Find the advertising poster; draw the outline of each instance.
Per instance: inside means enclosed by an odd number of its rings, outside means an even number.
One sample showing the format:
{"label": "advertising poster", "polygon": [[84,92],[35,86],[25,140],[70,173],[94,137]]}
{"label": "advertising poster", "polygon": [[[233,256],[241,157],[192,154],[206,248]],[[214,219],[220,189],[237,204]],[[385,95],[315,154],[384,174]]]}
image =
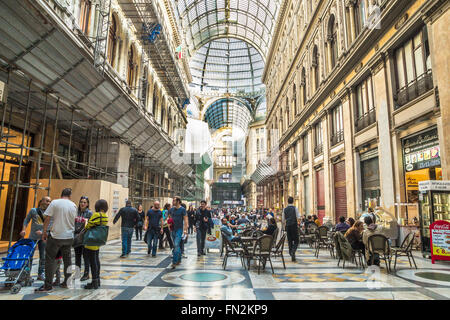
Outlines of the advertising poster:
{"label": "advertising poster", "polygon": [[434,264],[436,260],[445,260],[450,261],[450,222],[440,220],[433,223],[430,227],[430,234],[432,262]]}
{"label": "advertising poster", "polygon": [[208,249],[220,249],[221,247],[221,230],[220,232],[221,223],[219,219],[213,218],[212,220],[214,224],[214,226],[211,230],[211,235],[207,234],[206,239],[205,247]]}

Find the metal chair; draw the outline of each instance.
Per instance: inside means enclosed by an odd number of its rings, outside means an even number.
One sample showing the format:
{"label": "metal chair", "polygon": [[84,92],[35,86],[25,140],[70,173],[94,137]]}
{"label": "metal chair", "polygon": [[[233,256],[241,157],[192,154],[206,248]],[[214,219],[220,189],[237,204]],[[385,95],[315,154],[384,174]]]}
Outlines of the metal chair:
{"label": "metal chair", "polygon": [[321,248],[325,248],[330,250],[330,253],[331,257],[334,257],[334,247],[332,243],[330,241],[328,237],[328,228],[324,226],[320,226],[322,227],[318,227],[316,234],[317,234],[316,247],[315,255],[317,259],[319,256],[319,252]]}
{"label": "metal chair", "polygon": [[[373,265],[375,257],[375,253],[378,253],[380,259],[385,261],[386,267],[389,274],[390,270],[390,264],[391,254],[389,242],[387,237],[381,234],[373,234],[368,239],[368,247],[367,249],[371,256],[371,265]],[[389,260],[389,265],[388,263]]]}
{"label": "metal chair", "polygon": [[412,267],[411,258],[414,263],[415,268],[417,269],[417,266],[412,253],[413,244],[415,236],[415,232],[410,232],[405,238],[399,248],[391,247],[392,255],[393,257],[395,254],[394,269],[395,271],[396,269],[397,258],[401,256],[405,256],[408,257],[410,267]]}
{"label": "metal chair", "polygon": [[283,253],[285,240],[287,235],[287,233],[282,233],[281,237],[278,243],[276,244],[275,248],[272,248],[272,253],[273,257],[277,257],[280,256],[282,260],[284,269],[286,269]]}
{"label": "metal chair", "polygon": [[259,237],[254,248],[253,255],[254,258],[258,259],[258,274],[260,274],[260,271],[261,261],[263,265],[263,268],[265,268],[266,261],[269,260],[271,266],[272,272],[273,273],[275,272],[274,271],[271,259],[273,241],[273,237],[269,235],[264,235],[260,237]]}
{"label": "metal chair", "polygon": [[222,264],[224,271],[226,268],[228,257],[232,256],[239,257],[244,268],[245,270],[244,253],[244,249],[240,247],[237,247],[235,244],[228,240],[224,233],[222,231],[222,239],[224,243],[224,257],[223,264]]}

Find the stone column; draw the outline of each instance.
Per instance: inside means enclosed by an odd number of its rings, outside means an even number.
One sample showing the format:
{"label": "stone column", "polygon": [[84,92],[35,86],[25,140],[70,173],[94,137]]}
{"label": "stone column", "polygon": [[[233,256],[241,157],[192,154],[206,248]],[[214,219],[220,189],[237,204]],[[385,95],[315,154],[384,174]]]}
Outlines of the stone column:
{"label": "stone column", "polygon": [[352,107],[350,100],[352,93],[350,90],[347,90],[341,98],[343,113],[344,134],[345,158],[346,189],[347,203],[347,216],[354,218],[356,213],[355,184],[354,163],[353,139],[354,125]]}
{"label": "stone column", "polygon": [[350,1],[349,5],[350,13],[350,27],[351,42],[352,44],[356,37],[355,20],[355,13],[354,9],[353,1]]}
{"label": "stone column", "polygon": [[[441,116],[437,119],[437,124],[439,140],[441,164],[442,168],[443,180],[450,180],[450,91],[448,88],[450,81],[450,69],[448,53],[450,50],[449,36],[450,14],[450,3],[447,1],[430,1],[431,12],[426,14],[425,21],[427,24],[427,28],[431,54],[432,71],[434,87],[438,89],[440,113]],[[440,7],[435,3],[441,2]],[[434,3],[434,7],[431,7]]]}
{"label": "stone column", "polygon": [[380,176],[381,198],[381,206],[383,207],[392,214],[395,215],[395,192],[394,183],[393,150],[391,142],[390,125],[390,120],[389,93],[387,88],[388,78],[387,80],[386,61],[386,57],[384,53],[372,70],[372,75],[377,121],[378,125],[379,143],[379,166]]}
{"label": "stone column", "polygon": [[334,185],[332,176],[331,172],[332,168],[330,162],[330,136],[329,119],[330,115],[328,109],[324,116],[322,121],[323,147],[323,154],[324,176],[324,185],[325,207],[325,217],[331,218],[331,221],[335,221],[335,214],[333,208],[333,199]]}
{"label": "stone column", "polygon": [[309,126],[308,131],[308,141],[309,153],[308,157],[309,161],[308,160],[309,166],[309,171],[310,193],[310,213],[308,214],[317,214],[316,194],[315,189],[316,184],[315,177],[315,172],[313,166],[314,159],[313,142],[313,130],[311,126]]}

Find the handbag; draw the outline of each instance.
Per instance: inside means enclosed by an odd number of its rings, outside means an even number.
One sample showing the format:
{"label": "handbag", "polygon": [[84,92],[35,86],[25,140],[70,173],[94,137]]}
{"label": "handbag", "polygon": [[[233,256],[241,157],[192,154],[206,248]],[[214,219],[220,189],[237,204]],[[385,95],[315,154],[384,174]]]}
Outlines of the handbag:
{"label": "handbag", "polygon": [[[108,238],[109,226],[99,225],[92,228],[86,230],[86,231],[83,238],[83,245],[88,246],[102,246],[106,244]],[[100,224],[101,222],[102,217],[100,218]]]}
{"label": "handbag", "polygon": [[72,247],[76,248],[82,246],[83,246],[84,234],[85,236],[86,229],[83,229],[83,230],[75,235],[72,245]]}

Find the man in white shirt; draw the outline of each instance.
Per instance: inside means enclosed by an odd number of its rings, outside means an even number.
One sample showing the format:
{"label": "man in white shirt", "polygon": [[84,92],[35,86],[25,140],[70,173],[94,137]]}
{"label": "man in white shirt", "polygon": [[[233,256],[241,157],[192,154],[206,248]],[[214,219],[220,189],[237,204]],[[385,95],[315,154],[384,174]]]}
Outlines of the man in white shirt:
{"label": "man in white shirt", "polygon": [[[47,241],[46,250],[45,273],[45,284],[35,291],[38,292],[49,292],[53,290],[52,286],[56,265],[56,258],[58,251],[61,251],[64,264],[64,281],[60,286],[67,289],[67,281],[70,274],[67,273],[67,269],[71,264],[71,248],[74,236],[75,224],[75,219],[77,215],[77,207],[75,203],[71,201],[72,190],[67,188],[62,191],[61,199],[53,200],[44,213],[45,219],[43,229],[42,240]],[[49,228],[49,234],[46,233]]]}

